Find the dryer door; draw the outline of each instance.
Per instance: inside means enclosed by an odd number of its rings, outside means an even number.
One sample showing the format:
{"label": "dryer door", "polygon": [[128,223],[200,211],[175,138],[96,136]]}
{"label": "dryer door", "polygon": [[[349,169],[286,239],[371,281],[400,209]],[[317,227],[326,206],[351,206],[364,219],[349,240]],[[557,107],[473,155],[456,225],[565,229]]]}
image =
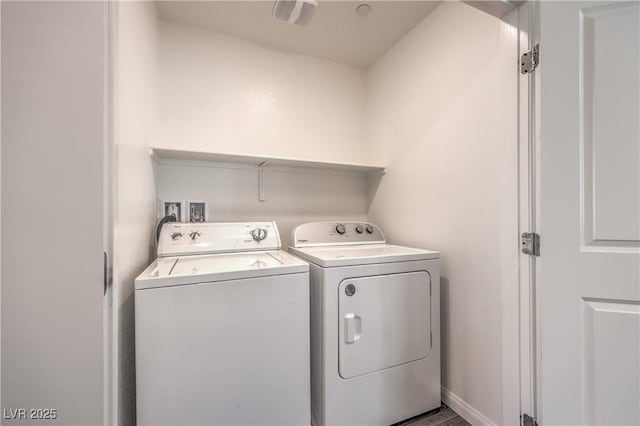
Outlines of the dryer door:
{"label": "dryer door", "polygon": [[343,280],[339,286],[339,373],[341,377],[347,379],[428,357],[431,349],[431,325],[430,276],[424,271],[416,272],[347,279]]}

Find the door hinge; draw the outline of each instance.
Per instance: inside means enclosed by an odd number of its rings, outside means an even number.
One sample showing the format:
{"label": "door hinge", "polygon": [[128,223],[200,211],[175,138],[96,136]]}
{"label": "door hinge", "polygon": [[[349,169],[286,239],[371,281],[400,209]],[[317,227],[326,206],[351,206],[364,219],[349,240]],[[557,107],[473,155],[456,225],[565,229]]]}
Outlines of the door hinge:
{"label": "door hinge", "polygon": [[535,233],[526,232],[521,234],[521,247],[522,253],[529,255],[536,256],[540,256],[540,235]]}
{"label": "door hinge", "polygon": [[520,68],[521,74],[528,74],[535,70],[539,64],[539,44],[536,44],[532,49],[525,52],[521,55],[520,60]]}
{"label": "door hinge", "polygon": [[522,417],[522,426],[538,426],[536,419],[527,414],[523,414]]}

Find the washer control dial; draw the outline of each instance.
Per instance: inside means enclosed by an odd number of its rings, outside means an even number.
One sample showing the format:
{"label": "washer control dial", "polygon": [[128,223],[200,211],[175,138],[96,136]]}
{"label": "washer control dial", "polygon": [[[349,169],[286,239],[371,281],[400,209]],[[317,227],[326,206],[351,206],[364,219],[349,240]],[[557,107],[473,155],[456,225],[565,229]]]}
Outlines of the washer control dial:
{"label": "washer control dial", "polygon": [[374,230],[373,226],[369,225],[366,228],[366,232],[370,234],[371,234],[375,231]]}
{"label": "washer control dial", "polygon": [[364,231],[364,229],[362,225],[357,225],[355,228],[355,229],[358,234],[362,234]]}
{"label": "washer control dial", "polygon": [[254,240],[258,242],[263,241],[267,236],[267,230],[263,228],[256,228],[251,231],[251,235]]}
{"label": "washer control dial", "polygon": [[344,224],[340,224],[336,225],[335,229],[338,234],[345,234],[346,230],[346,228]]}

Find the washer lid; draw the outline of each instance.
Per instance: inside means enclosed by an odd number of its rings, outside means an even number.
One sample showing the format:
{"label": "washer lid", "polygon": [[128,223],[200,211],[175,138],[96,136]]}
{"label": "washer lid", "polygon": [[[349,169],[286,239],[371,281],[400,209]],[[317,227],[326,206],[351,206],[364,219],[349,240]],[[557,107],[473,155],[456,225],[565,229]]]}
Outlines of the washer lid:
{"label": "washer lid", "polygon": [[313,247],[297,248],[289,247],[290,252],[322,267],[329,267],[348,266],[405,261],[410,261],[436,259],[440,258],[440,253],[436,251],[424,250],[387,244],[366,244],[362,245]]}
{"label": "washer lid", "polygon": [[281,250],[273,251],[187,256],[182,256],[158,258],[136,279],[135,290],[163,287],[242,279],[287,274],[308,272],[308,264],[301,260]]}

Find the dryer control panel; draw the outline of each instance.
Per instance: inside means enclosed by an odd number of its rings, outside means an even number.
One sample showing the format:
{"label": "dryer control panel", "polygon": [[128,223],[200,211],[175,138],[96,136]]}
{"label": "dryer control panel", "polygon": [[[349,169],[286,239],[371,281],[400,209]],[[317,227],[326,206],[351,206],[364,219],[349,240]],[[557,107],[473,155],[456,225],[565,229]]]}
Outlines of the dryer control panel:
{"label": "dryer control panel", "polygon": [[281,246],[280,238],[276,222],[207,223],[179,223],[175,222],[163,225],[158,244],[158,257],[201,254],[224,253],[264,250],[278,250]]}
{"label": "dryer control panel", "polygon": [[367,244],[380,244],[385,243],[385,239],[380,229],[375,225],[367,222],[349,221],[344,221],[340,222],[313,222],[300,225],[293,230],[291,240],[294,247],[304,247],[346,245]]}

